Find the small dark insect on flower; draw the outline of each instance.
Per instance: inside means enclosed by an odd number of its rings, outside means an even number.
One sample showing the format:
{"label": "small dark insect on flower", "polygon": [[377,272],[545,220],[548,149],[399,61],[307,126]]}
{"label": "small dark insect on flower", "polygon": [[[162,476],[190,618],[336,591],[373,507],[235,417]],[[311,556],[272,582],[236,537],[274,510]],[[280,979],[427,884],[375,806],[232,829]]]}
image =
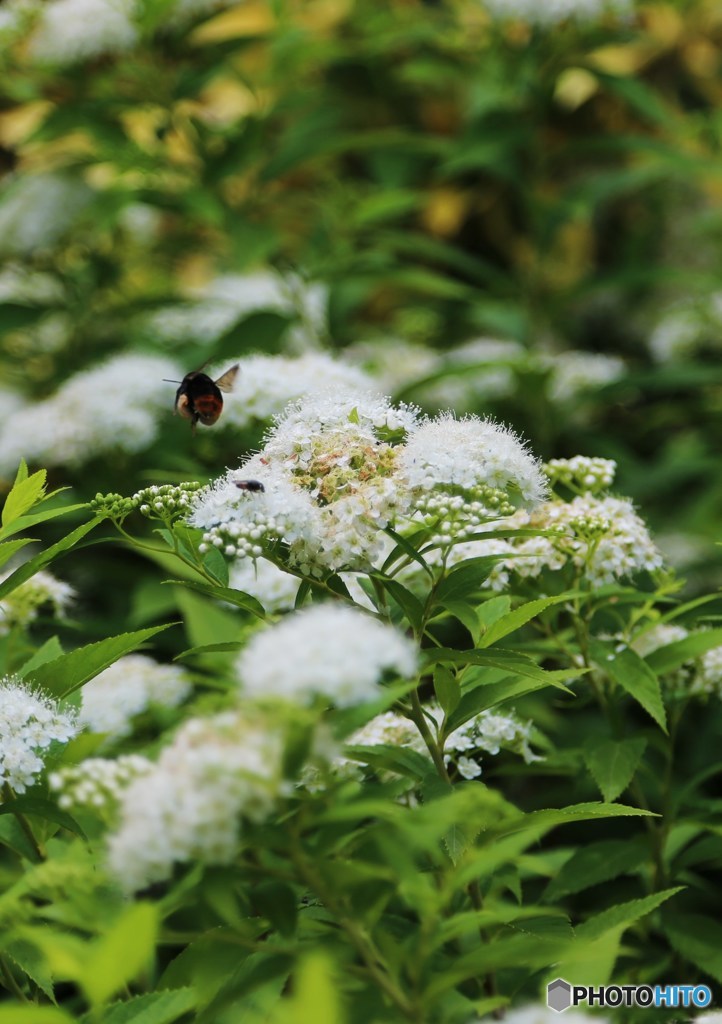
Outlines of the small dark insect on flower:
{"label": "small dark insect on flower", "polygon": [[237,487],[242,490],[245,490],[251,492],[265,492],[265,487],[261,482],[256,480],[241,480],[235,482]]}
{"label": "small dark insect on flower", "polygon": [[215,381],[200,370],[189,372],[183,379],[176,393],[174,410],[176,414],[190,420],[193,433],[198,422],[208,426],[213,425],[220,417],[223,407],[222,391],[228,393],[232,390],[240,366],[236,364]]}

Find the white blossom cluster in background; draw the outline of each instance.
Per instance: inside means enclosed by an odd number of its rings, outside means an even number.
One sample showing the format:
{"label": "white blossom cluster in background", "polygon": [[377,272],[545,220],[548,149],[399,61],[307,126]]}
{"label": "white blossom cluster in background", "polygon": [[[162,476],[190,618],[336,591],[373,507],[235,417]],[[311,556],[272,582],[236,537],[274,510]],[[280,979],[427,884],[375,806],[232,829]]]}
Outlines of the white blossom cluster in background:
{"label": "white blossom cluster in background", "polygon": [[542,361],[550,371],[549,396],[553,402],[568,402],[581,393],[592,391],[614,382],[623,377],[626,371],[626,366],[623,359],[617,356],[573,350],[566,350],[545,357]]}
{"label": "white blossom cluster in background", "polygon": [[44,766],[43,756],[53,742],[66,742],[76,734],[77,728],[74,711],[61,711],[56,701],[39,693],[32,692],[25,684],[12,677],[5,677],[0,682],[0,791],[6,783],[17,793],[22,793],[33,784]]}
{"label": "white blossom cluster in background", "polygon": [[115,356],[99,365],[82,371],[69,378],[49,399],[24,406],[0,426],[0,472],[13,473],[22,457],[30,464],[49,466],[81,465],[93,458],[118,450],[137,452],[149,446],[157,436],[160,416],[172,408],[173,392],[163,378],[179,379],[180,368],[175,362],[165,357],[129,353]]}
{"label": "white blossom cluster in background", "polygon": [[92,201],[93,191],[82,181],[60,173],[38,173],[22,176],[0,190],[0,256],[10,255],[17,256],[29,255],[53,244],[62,236]]}
{"label": "white blossom cluster in background", "polygon": [[[686,662],[680,667],[662,675],[662,679],[677,696],[715,696],[722,700],[722,645],[711,648]],[[635,651],[643,657],[659,649],[704,632],[700,631],[691,632],[684,627],[675,623],[662,623],[645,632],[635,639],[632,645]]]}
{"label": "white blossom cluster in background", "polygon": [[242,817],[260,821],[272,808],[276,799],[285,791],[282,770],[284,732],[263,717],[256,717],[252,712],[228,711],[207,719],[190,719],[184,723],[151,770],[132,781],[121,796],[118,829],[109,837],[108,856],[110,870],[126,892],[133,892],[171,876],[174,864],[196,859],[207,864],[227,863],[235,854],[240,835]]}
{"label": "white blossom cluster in background", "polygon": [[282,619],[278,624],[260,631],[253,636],[238,659],[237,668],[243,695],[255,699],[278,698],[300,705],[313,704],[317,696],[338,707],[347,707],[373,700],[379,693],[378,684],[386,672],[405,679],[414,675],[416,668],[416,649],[412,642],[393,627],[353,608],[329,603],[308,608]]}
{"label": "white blossom cluster in background", "polygon": [[242,559],[233,562],[229,572],[229,586],[255,597],[263,606],[267,612],[279,612],[293,609],[300,584],[300,579],[278,567],[267,559]]}
{"label": "white blossom cluster in background", "polygon": [[271,271],[259,270],[251,273],[222,275],[188,292],[188,301],[159,309],[144,320],[144,329],[150,338],[168,346],[187,341],[212,344],[242,318],[255,312],[272,311],[295,319],[296,323],[289,333],[288,344],[302,351],[315,347],[326,331],[327,288],[320,283],[306,282],[294,275],[283,276]]}
{"label": "white blossom cluster in background", "polygon": [[704,344],[719,346],[720,333],[722,329],[722,292],[718,292],[694,302],[681,303],[667,310],[654,327],[649,338],[649,349],[656,362],[663,363],[691,356]]}
{"label": "white blossom cluster in background", "polygon": [[[460,775],[467,780],[479,777],[482,773],[481,761],[485,755],[495,756],[503,749],[519,754],[527,764],[540,759],[530,748],[532,723],[521,721],[514,712],[503,712],[484,710],[455,730],[447,737],[444,747],[444,755],[447,766],[454,766]],[[346,740],[348,747],[364,747],[387,746],[409,748],[427,756],[426,746],[415,724],[396,712],[390,711],[377,716]],[[426,713],[437,728],[441,725],[443,714],[438,705],[432,704],[425,708]],[[341,762],[361,760],[349,755]]]}
{"label": "white blossom cluster in background", "polygon": [[[30,60],[38,64],[71,65],[105,56],[117,55],[133,49],[139,42],[142,34],[141,24],[144,7],[140,0],[28,0],[16,1],[4,19],[0,13],[0,31],[28,28],[30,33],[26,52]],[[178,28],[240,2],[240,0],[172,0],[166,5],[158,7],[162,17],[161,28]]]}
{"label": "white blossom cluster in background", "polygon": [[[560,1017],[559,1013],[540,1004],[534,1004],[513,1009],[507,1010],[504,1018],[505,1024],[558,1024]],[[586,1014],[580,1011],[574,1009],[564,1011],[563,1021],[567,1024],[610,1024],[610,1018],[594,1014]]]}
{"label": "white blossom cluster in background", "polygon": [[629,0],[483,0],[484,7],[496,18],[511,18],[518,19],[542,26],[552,26],[571,18],[590,21],[595,20],[610,12],[619,15],[628,14],[632,9]]}
{"label": "white blossom cluster in background", "polygon": [[149,773],[154,768],[153,763],[142,755],[129,754],[113,759],[91,757],[77,764],[64,766],[49,774],[48,781],[51,790],[59,793],[58,804],[62,809],[71,810],[86,809],[110,819],[115,814],[123,794],[132,781]]}
{"label": "white blossom cluster in background", "polygon": [[[545,496],[547,486],[539,464],[511,429],[472,416],[457,420],[448,413],[434,419],[421,419],[416,410],[367,392],[313,394],[290,406],[268,434],[261,452],[199,493],[190,523],[204,530],[201,551],[215,545],[229,557],[261,557],[266,546],[282,540],[294,564],[319,575],[324,569],[367,568],[384,551],[384,527],[402,528],[412,522],[438,528],[436,543],[447,544],[477,530],[480,524],[510,514],[519,503],[532,507]],[[257,480],[264,491],[247,492],[236,487],[244,479]]]}
{"label": "white blossom cluster in background", "polygon": [[[76,595],[74,589],[68,584],[58,579],[46,570],[40,570],[29,580],[17,587],[0,602],[0,636],[6,635],[10,629],[17,627],[26,628],[36,620],[43,606],[50,606],[55,614],[60,615],[64,614],[72,604]],[[7,571],[0,573],[0,582],[4,581],[11,573]]]}
{"label": "white blossom cluster in background", "polygon": [[79,724],[90,732],[101,733],[114,740],[121,738],[131,733],[134,719],[152,706],[173,708],[182,703],[191,692],[191,682],[186,672],[178,666],[161,664],[143,654],[130,654],[118,660],[86,684],[82,691],[82,701],[79,713]]}

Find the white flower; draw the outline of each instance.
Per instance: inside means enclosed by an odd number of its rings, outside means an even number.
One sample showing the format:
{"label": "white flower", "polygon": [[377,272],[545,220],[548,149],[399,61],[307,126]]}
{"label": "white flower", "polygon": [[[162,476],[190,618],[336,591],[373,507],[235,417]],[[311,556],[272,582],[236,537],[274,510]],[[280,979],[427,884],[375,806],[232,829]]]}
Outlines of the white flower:
{"label": "white flower", "polygon": [[237,661],[244,695],[256,698],[279,698],[302,704],[311,704],[318,695],[340,708],[370,701],[379,694],[378,684],[386,671],[406,678],[414,674],[416,662],[416,652],[413,644],[394,628],[352,608],[333,604],[323,604],[290,614],[280,622],[255,634]]}
{"label": "white flower", "polygon": [[418,394],[423,397],[423,403],[453,409],[457,412],[464,412],[479,407],[481,402],[505,397],[513,391],[515,383],[514,368],[520,365],[527,352],[518,342],[484,337],[468,341],[451,350],[443,363],[444,375],[421,389]]}
{"label": "white flower", "polygon": [[82,371],[66,381],[51,398],[26,406],[0,427],[0,471],[11,472],[23,456],[29,463],[48,465],[80,465],[97,456],[119,449],[134,453],[145,448],[156,438],[160,416],[171,414],[174,394],[172,386],[164,382],[163,378],[179,379],[179,366],[166,358],[129,353],[115,356],[96,367]]}
{"label": "white flower", "polygon": [[[223,417],[219,424],[223,428],[235,429],[246,426],[254,420],[267,420],[280,415],[289,403],[314,393],[335,391],[348,392],[363,392],[372,390],[373,382],[361,370],[347,366],[322,353],[307,353],[297,357],[255,355],[239,360],[240,370],[233,391],[225,397]],[[223,372],[223,366],[206,371],[214,378]]]}
{"label": "white flower", "polygon": [[21,264],[10,264],[0,271],[0,302],[18,302],[24,304],[40,305],[53,304],[63,300],[64,290],[59,280],[50,274],[31,270]]}
{"label": "white flower", "polygon": [[549,356],[544,360],[551,370],[549,389],[550,397],[553,401],[566,402],[575,397],[581,392],[593,391],[619,379],[624,375],[626,369],[624,361],[620,357],[597,353],[569,350]]}
{"label": "white flower", "polygon": [[631,646],[640,656],[644,657],[658,649],[686,638],[690,632],[684,627],[671,623],[662,623],[646,631],[636,638]]}
{"label": "white flower", "polygon": [[472,492],[484,488],[495,489],[506,494],[518,494],[525,505],[534,506],[546,496],[547,486],[539,462],[531,455],[526,446],[510,428],[487,419],[482,420],[475,416],[456,419],[448,412],[434,419],[425,420],[412,430],[406,444],[399,454],[400,469],[412,491],[419,494],[456,488]]}
{"label": "white flower", "polygon": [[0,254],[29,254],[53,244],[63,235],[90,201],[93,193],[81,180],[58,174],[45,173],[41,174],[28,174],[19,178],[0,194]]}
{"label": "white flower", "polygon": [[229,575],[229,585],[233,588],[244,592],[256,598],[268,612],[287,611],[293,609],[300,584],[300,580],[296,576],[284,571],[265,559],[250,560],[246,559],[232,564]]}
{"label": "white flower", "polygon": [[[74,589],[68,584],[58,579],[44,569],[34,573],[32,578],[19,586],[0,602],[0,636],[6,634],[10,628],[18,626],[26,628],[37,618],[40,610],[45,605],[51,605],[55,613],[61,615],[66,612],[76,596]],[[12,572],[0,572],[0,581],[5,580]]]}
{"label": "white flower", "polygon": [[427,754],[427,749],[418,728],[412,721],[393,711],[388,711],[376,716],[349,737],[346,742],[348,746],[354,747],[361,746],[377,746],[384,745],[406,747],[413,749],[420,753]]}
{"label": "white flower", "polygon": [[171,745],[163,750],[155,768],[131,783],[121,796],[120,825],[108,842],[109,869],[128,893],[169,877],[175,864],[197,859],[208,864],[228,863],[238,846],[242,816],[260,821],[271,809],[276,798],[283,792],[282,768],[283,734],[264,720],[235,711],[223,713],[209,719],[189,719],[177,733]]}
{"label": "white flower", "polygon": [[569,18],[577,18],[585,20],[595,20],[610,11],[619,14],[625,14],[631,10],[629,0],[484,0],[484,5],[496,18],[515,18],[541,25],[554,25]]}
{"label": "white flower", "polygon": [[722,327],[722,292],[717,292],[710,295],[680,304],[667,310],[652,331],[648,344],[651,353],[655,360],[661,363],[687,358],[706,342],[711,346],[719,344],[720,331]]}
{"label": "white flower", "polygon": [[362,366],[378,383],[383,393],[393,393],[424,378],[433,374],[441,366],[442,358],[439,353],[425,345],[412,343],[397,337],[388,338],[384,337],[355,344],[347,347],[343,353],[343,358],[352,364]]}
{"label": "white flower", "polygon": [[[391,442],[401,440],[416,420],[416,411],[405,406],[395,407],[386,399],[370,392],[311,395],[289,406],[267,436],[262,451],[199,495],[189,522],[204,529],[203,546],[214,545],[230,556],[261,556],[264,544],[279,539],[287,545],[292,563],[320,575],[326,569],[364,568],[373,563],[385,546],[384,528],[397,516],[409,510],[409,494],[403,480],[394,478],[395,448]],[[255,479],[263,485],[265,491],[248,493],[236,488],[236,480]]]}
{"label": "white flower", "polygon": [[558,500],[547,502],[531,514],[518,512],[503,525],[548,531],[553,531],[553,536],[510,539],[515,555],[506,562],[506,569],[525,577],[535,577],[545,570],[559,570],[570,563],[577,567],[590,582],[597,585],[609,584],[641,571],[653,571],[662,567],[663,562],[661,554],[654,544],[643,521],[636,513],[630,499],[607,496],[603,498],[583,493],[569,502]]}
{"label": "white flower", "polygon": [[85,808],[110,817],[116,810],[122,795],[132,781],[153,770],[154,764],[140,754],[121,755],[118,759],[88,758],[76,765],[63,766],[48,776],[50,789],[59,793],[58,804],[62,809]]}
{"label": "white flower", "polygon": [[66,742],[74,736],[77,731],[74,712],[61,712],[56,701],[39,693],[34,693],[24,684],[11,677],[5,677],[0,682],[0,788],[7,783],[18,793],[24,793],[26,788],[33,785],[36,776],[43,768],[43,753],[53,741]]}
{"label": "white flower", "polygon": [[177,666],[160,664],[145,655],[132,654],[121,658],[86,684],[82,691],[82,702],[79,715],[79,724],[94,733],[103,733],[113,739],[121,738],[132,731],[133,719],[151,706],[176,707],[187,697],[192,687],[185,671]]}
{"label": "white flower", "polygon": [[696,693],[716,694],[718,697],[722,697],[722,647],[716,647],[707,651],[700,657],[696,673],[691,686],[691,692]]}
{"label": "white flower", "polygon": [[138,33],[132,21],[135,7],[134,0],[48,0],[43,6],[40,24],[30,40],[29,49],[30,56],[38,62],[66,65],[129,49],[137,43]]}

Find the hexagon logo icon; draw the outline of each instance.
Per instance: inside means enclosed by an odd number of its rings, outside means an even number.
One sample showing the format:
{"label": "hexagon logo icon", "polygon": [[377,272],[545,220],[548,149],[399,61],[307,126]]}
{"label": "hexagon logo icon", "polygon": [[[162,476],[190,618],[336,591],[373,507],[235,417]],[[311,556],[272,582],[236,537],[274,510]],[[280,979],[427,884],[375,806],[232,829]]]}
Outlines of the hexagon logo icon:
{"label": "hexagon logo icon", "polygon": [[547,985],[547,1004],[549,1008],[557,1012],[561,1012],[569,1008],[571,1001],[571,985],[560,977]]}

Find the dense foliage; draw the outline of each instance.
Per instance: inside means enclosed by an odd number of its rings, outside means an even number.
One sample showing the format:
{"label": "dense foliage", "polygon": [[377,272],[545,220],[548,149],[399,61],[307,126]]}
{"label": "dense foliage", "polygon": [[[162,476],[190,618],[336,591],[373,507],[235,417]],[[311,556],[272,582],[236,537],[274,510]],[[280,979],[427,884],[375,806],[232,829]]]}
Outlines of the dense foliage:
{"label": "dense foliage", "polygon": [[[4,494],[0,551],[0,1024],[161,1024],[459,1022],[502,1016],[520,1024],[546,1021],[546,983],[560,976],[573,984],[708,984],[717,1004],[722,984],[718,733],[722,727],[720,560],[720,186],[722,14],[715,0],[633,4],[632,0],[243,0],[6,0],[0,6],[0,477]],[[214,379],[239,364],[217,423],[193,427],[171,413],[180,381],[200,367]],[[606,1010],[621,1020],[702,1020],[697,1008]]]}

